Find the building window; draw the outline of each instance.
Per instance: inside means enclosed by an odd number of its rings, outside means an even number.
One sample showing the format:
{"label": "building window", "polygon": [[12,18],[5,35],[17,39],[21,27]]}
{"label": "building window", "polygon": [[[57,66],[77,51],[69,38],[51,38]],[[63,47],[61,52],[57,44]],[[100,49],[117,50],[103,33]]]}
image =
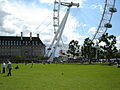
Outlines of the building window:
{"label": "building window", "polygon": [[26,40],[25,45],[28,45],[28,42]]}
{"label": "building window", "polygon": [[16,43],[17,46],[19,44],[17,40]]}
{"label": "building window", "polygon": [[25,45],[25,41],[23,41],[23,45]]}
{"label": "building window", "polygon": [[41,45],[40,41],[39,43],[38,41],[38,45]]}
{"label": "building window", "polygon": [[10,45],[10,41],[8,41],[8,45]]}
{"label": "building window", "polygon": [[28,41],[28,45],[31,45],[31,43],[32,42]]}
{"label": "building window", "polygon": [[4,45],[4,41],[2,41],[2,45]]}
{"label": "building window", "polygon": [[38,42],[36,40],[36,45],[38,45]]}
{"label": "building window", "polygon": [[5,45],[7,45],[7,41],[5,41]]}
{"label": "building window", "polygon": [[14,41],[14,45],[16,45],[16,41]]}
{"label": "building window", "polygon": [[13,45],[13,41],[11,41],[11,45]]}
{"label": "building window", "polygon": [[19,41],[19,45],[21,45],[21,41]]}
{"label": "building window", "polygon": [[0,46],[1,44],[1,39],[0,41]]}
{"label": "building window", "polygon": [[32,45],[35,45],[34,42],[35,41],[32,41]]}

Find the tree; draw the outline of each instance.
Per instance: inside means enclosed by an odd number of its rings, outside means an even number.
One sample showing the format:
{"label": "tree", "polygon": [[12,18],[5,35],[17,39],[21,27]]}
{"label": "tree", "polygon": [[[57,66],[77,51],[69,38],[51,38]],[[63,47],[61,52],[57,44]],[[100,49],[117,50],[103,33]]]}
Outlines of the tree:
{"label": "tree", "polygon": [[111,61],[110,60],[113,56],[114,58],[115,53],[118,51],[115,45],[116,43],[116,37],[113,35],[108,35],[108,33],[104,33],[106,34],[103,34],[101,38],[99,38],[99,43],[103,42],[105,45],[101,45],[100,48],[101,54],[102,52],[107,60],[108,60],[109,64],[111,64]]}
{"label": "tree", "polygon": [[82,55],[83,57],[88,58],[89,62],[89,64],[91,64],[91,60],[94,56],[95,58],[96,52],[96,47],[95,49],[93,41],[88,38],[87,37],[84,41],[84,43],[81,49]]}
{"label": "tree", "polygon": [[118,53],[115,53],[114,58],[120,58],[120,52],[116,52]]}
{"label": "tree", "polygon": [[80,43],[76,40],[72,40],[69,44],[69,47],[67,51],[68,57],[72,56],[71,57],[73,58],[78,57],[80,54],[80,45],[77,44]]}

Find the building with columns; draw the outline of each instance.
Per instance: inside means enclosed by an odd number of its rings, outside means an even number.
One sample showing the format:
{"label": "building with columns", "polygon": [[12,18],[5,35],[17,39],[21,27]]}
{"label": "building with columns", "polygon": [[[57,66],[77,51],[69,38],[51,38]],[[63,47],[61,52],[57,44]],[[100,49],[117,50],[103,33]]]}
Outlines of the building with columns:
{"label": "building with columns", "polygon": [[0,62],[8,60],[12,60],[10,61],[14,60],[14,57],[18,56],[22,56],[26,58],[24,59],[31,60],[35,60],[38,58],[36,57],[44,56],[45,52],[45,46],[41,40],[40,41],[39,35],[38,33],[36,37],[32,37],[32,33],[30,33],[30,37],[23,37],[23,33],[21,31],[21,36],[0,36]]}

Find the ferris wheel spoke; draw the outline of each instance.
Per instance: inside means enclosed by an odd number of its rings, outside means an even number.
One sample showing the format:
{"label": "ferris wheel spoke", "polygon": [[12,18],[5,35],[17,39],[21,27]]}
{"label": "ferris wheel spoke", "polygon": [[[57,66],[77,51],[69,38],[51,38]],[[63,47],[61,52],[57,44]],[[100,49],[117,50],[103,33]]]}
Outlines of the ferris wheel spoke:
{"label": "ferris wheel spoke", "polygon": [[[55,35],[51,44],[50,47],[49,47],[47,52],[45,56],[49,56],[49,60],[47,61],[53,61],[54,55],[55,57],[55,52],[58,46],[59,46],[59,41],[60,43],[61,38],[65,25],[68,18],[69,12],[70,12],[70,8],[73,6],[77,6],[78,8],[79,4],[77,3],[70,2],[72,3],[61,2],[60,0],[58,2],[55,0],[54,5],[54,7],[53,12],[54,10],[53,17],[53,21],[54,31]],[[59,17],[60,5],[67,6],[68,8],[65,15],[62,20],[59,26]]]}

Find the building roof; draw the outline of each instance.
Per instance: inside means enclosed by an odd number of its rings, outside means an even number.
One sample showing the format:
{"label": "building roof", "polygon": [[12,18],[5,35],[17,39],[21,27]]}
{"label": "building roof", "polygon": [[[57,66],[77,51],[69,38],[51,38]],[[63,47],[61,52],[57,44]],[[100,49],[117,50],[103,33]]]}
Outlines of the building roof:
{"label": "building roof", "polygon": [[[21,37],[19,36],[0,36],[0,40],[13,41],[21,41]],[[32,37],[32,41],[39,41],[41,44],[45,46],[42,41],[41,41],[39,37]],[[22,37],[22,40],[25,41],[30,41],[30,37]]]}

